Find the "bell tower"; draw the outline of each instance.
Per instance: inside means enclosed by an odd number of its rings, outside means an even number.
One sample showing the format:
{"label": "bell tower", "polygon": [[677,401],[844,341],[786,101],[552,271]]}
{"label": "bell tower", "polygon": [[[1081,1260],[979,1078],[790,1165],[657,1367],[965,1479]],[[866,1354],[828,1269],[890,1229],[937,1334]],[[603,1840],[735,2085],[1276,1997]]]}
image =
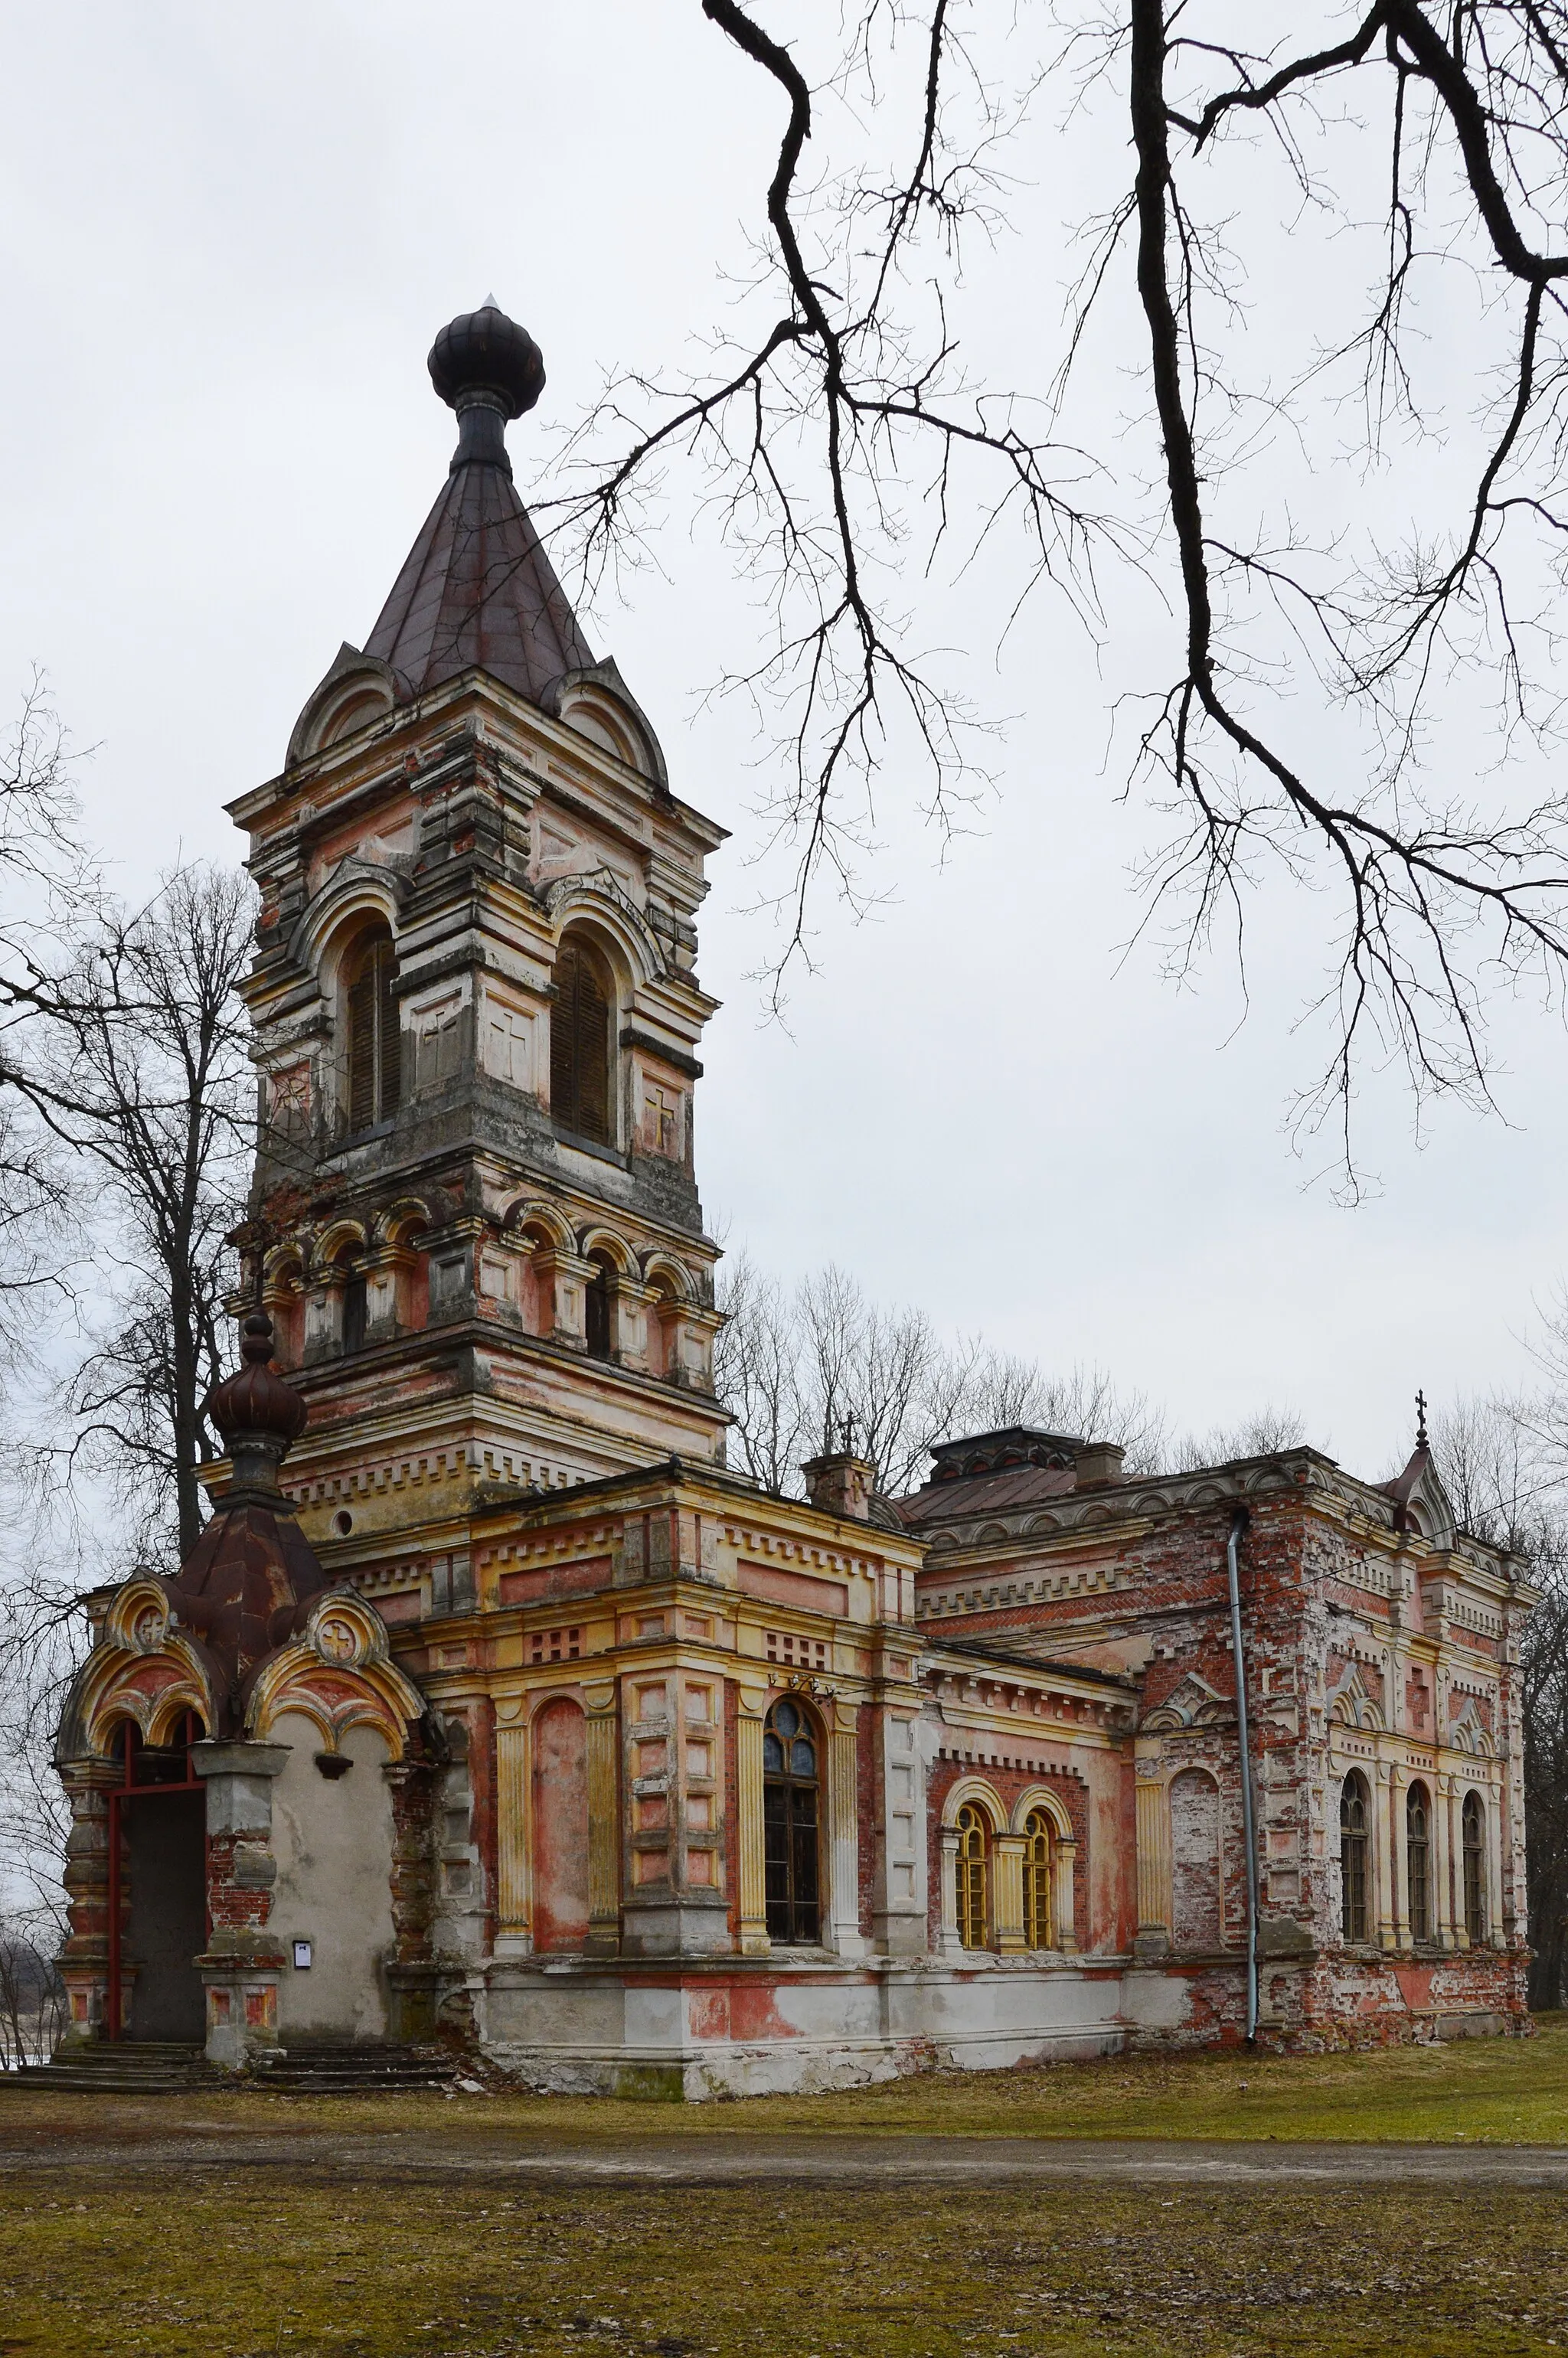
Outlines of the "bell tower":
{"label": "bell tower", "polygon": [[701,1033],[715,1006],[697,981],[696,917],[719,828],[675,796],[654,732],[611,661],[596,661],[514,485],[504,428],[536,403],[545,381],[539,347],[490,302],[442,330],[428,358],[431,379],[460,427],[449,474],[362,651],[346,644],[298,717],[282,773],[232,805],[261,896],[256,956],[247,989],[262,1076],[263,1130],[243,1250],[248,1301],[263,1298],[311,1418],[287,1477],[306,1529],[346,1570],[400,1553],[437,1609],[461,1606],[470,1514],[499,1498],[573,1485],[668,1459],[718,1461],[726,1418],[711,1394],[714,1245],[704,1234],[694,1167],[693,1102]]}

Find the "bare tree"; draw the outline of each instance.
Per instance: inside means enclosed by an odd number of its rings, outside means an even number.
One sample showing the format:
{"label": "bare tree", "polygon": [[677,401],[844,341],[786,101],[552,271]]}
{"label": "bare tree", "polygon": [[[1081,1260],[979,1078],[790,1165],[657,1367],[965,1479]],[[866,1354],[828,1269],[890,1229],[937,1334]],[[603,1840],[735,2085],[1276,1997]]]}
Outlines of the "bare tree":
{"label": "bare tree", "polygon": [[249,957],[253,921],[251,888],[243,874],[213,868],[181,868],[168,874],[154,899],[134,914],[92,898],[65,925],[60,954],[12,935],[7,980],[13,1020],[0,1060],[0,1084],[70,1163],[92,1200],[98,1282],[88,1326],[89,1347],[64,1389],[70,1432],[42,1447],[57,1481],[82,1470],[106,1476],[135,1523],[139,1548],[155,1555],[192,1546],[203,1522],[197,1467],[218,1454],[200,1403],[221,1371],[225,1236],[242,1214],[254,1135],[254,1084],[236,985]]}
{"label": "bare tree", "polygon": [[[804,950],[806,899],[823,870],[860,896],[873,779],[925,769],[924,806],[946,824],[976,777],[970,712],[950,666],[925,644],[938,621],[925,585],[994,542],[1018,604],[1043,587],[1103,643],[1122,599],[1152,589],[1171,622],[1129,705],[1132,764],[1170,821],[1144,874],[1176,966],[1185,968],[1269,871],[1324,890],[1330,1049],[1303,1111],[1347,1122],[1360,1061],[1400,1060],[1413,1087],[1487,1097],[1487,987],[1563,982],[1568,816],[1548,763],[1561,719],[1554,612],[1567,562],[1568,9],[1562,0],[1375,0],[1358,8],[1275,0],[1065,0],[996,15],[964,0],[865,0],[784,36],[772,5],[696,0],[737,63],[776,95],[779,134],[756,168],[752,273],[701,367],[615,380],[571,450],[583,474],[559,503],[590,584],[635,542],[673,466],[691,462],[718,525],[771,612],[770,644],[739,684],[778,716],[787,761],[773,816],[795,853],[781,968]],[[1058,252],[1079,257],[1040,381],[989,384],[965,358],[967,239],[1005,240],[1039,157],[1023,141],[1069,139],[1084,199],[1057,250],[1020,255],[1020,299],[1048,324]],[[1497,774],[1475,789],[1476,727]]]}
{"label": "bare tree", "polygon": [[[0,1040],[16,1011],[7,994],[5,946],[13,930],[37,940],[69,906],[85,874],[66,735],[36,672],[0,752]],[[70,1293],[70,1262],[76,1234],[70,1176],[64,1158],[26,1109],[0,1096],[0,1412],[7,1404],[7,1384],[20,1368],[38,1378],[36,1338],[49,1310],[61,1308]]]}
{"label": "bare tree", "polygon": [[728,1320],[716,1346],[715,1385],[736,1420],[731,1441],[747,1472],[773,1491],[799,1492],[801,1461],[820,1451],[840,1447],[847,1434],[873,1466],[875,1487],[892,1497],[920,1484],[933,1445],[962,1434],[1027,1422],[1065,1434],[1123,1442],[1133,1471],[1150,1470],[1161,1455],[1161,1423],[1141,1395],[1121,1395],[1099,1370],[1076,1370],[1065,1379],[1051,1379],[1033,1362],[995,1352],[976,1337],[945,1341],[923,1310],[877,1305],[853,1278],[831,1264],[787,1292],[741,1253],[727,1268],[719,1300]]}
{"label": "bare tree", "polygon": [[[1523,1725],[1529,1935],[1531,1946],[1530,2004],[1537,2008],[1557,2008],[1568,1999],[1568,1466],[1560,1449],[1564,1411],[1557,1386],[1552,1379],[1534,1395],[1463,1401],[1433,1420],[1433,1454],[1459,1523],[1476,1536],[1516,1555],[1541,1595],[1522,1632],[1519,1704]],[[1544,1346],[1548,1363],[1563,1342],[1560,1323]]]}
{"label": "bare tree", "polygon": [[1231,1424],[1216,1424],[1201,1435],[1189,1434],[1170,1447],[1165,1455],[1165,1467],[1172,1472],[1184,1472],[1249,1458],[1269,1455],[1302,1445],[1307,1438],[1305,1422],[1295,1410],[1269,1404]]}

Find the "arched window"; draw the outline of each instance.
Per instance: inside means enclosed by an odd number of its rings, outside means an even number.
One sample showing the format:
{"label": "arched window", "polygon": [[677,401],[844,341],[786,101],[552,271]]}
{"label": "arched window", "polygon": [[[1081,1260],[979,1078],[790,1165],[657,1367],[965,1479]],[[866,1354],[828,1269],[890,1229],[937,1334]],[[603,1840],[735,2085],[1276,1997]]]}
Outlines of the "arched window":
{"label": "arched window", "polygon": [[585,1288],[585,1331],[587,1349],[590,1356],[606,1360],[612,1357],[612,1300],[614,1271],[606,1255],[590,1255],[594,1273]]}
{"label": "arched window", "polygon": [[1346,1942],[1362,1942],[1368,1939],[1368,1881],[1369,1812],[1367,1783],[1360,1772],[1353,1770],[1346,1776],[1342,1790],[1340,1807],[1342,1904],[1342,1935]]}
{"label": "arched window", "polygon": [[957,1916],[960,1943],[967,1949],[984,1949],[989,1945],[990,1926],[989,1885],[990,1825],[982,1809],[969,1802],[959,1809],[957,1822],[958,1840],[955,1864]]}
{"label": "arched window", "polygon": [[1055,1945],[1052,1913],[1051,1839],[1050,1820],[1042,1809],[1029,1813],[1024,1825],[1023,1888],[1023,1909],[1026,1947],[1045,1950]]}
{"label": "arched window", "polygon": [[802,1708],[787,1696],[775,1703],[766,1717],[763,1740],[763,1788],[766,1926],[770,1939],[786,1943],[815,1943],[820,1939],[819,1810],[818,1752],[815,1727]]}
{"label": "arched window", "polygon": [[1472,1944],[1482,1942],[1487,1939],[1486,1865],[1486,1823],[1484,1805],[1480,1794],[1472,1790],[1465,1798],[1462,1813],[1463,1883],[1465,1931]]}
{"label": "arched window", "polygon": [[350,960],[346,986],[348,1127],[356,1134],[391,1119],[397,1109],[401,1094],[401,1039],[395,988],[396,962],[391,934],[382,925],[363,937]]}
{"label": "arched window", "polygon": [[610,1078],[611,1071],[611,1021],[614,994],[608,968],[594,948],[568,932],[561,940],[556,959],[551,1022],[551,1110],[557,1124],[595,1143],[611,1144]]}
{"label": "arched window", "polygon": [[1417,1781],[1408,1790],[1406,1807],[1407,1897],[1411,1935],[1413,1942],[1426,1942],[1432,1937],[1430,1850],[1431,1809],[1426,1786]]}

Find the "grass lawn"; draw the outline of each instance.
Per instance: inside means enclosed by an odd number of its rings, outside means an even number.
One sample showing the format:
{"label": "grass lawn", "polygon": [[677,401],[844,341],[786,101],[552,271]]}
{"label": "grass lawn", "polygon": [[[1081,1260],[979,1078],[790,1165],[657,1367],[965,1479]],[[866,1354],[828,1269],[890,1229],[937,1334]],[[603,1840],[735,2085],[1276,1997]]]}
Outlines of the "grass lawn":
{"label": "grass lawn", "polygon": [[438,2188],[391,2180],[324,2185],[201,2173],[13,2184],[0,2214],[0,2352],[45,2358],[396,2358],[421,2352],[445,2358],[1494,2358],[1568,2345],[1568,2208],[1558,2195],[1357,2188],[1330,2190],[938,2190],[787,2188],[523,2190],[479,2180]]}
{"label": "grass lawn", "polygon": [[[80,2099],[9,2090],[0,2101],[0,2353],[40,2358],[1489,2358],[1568,2347],[1568,2201],[1548,2190],[1381,2185],[1195,2188],[1160,2182],[948,2185],[769,2182],[769,2136],[845,2134],[1568,2142],[1568,2020],[1532,2039],[1303,2060],[1225,2056],[1123,2060],[993,2075],[939,2075],[843,2095],[680,2107],[495,2096],[297,2100],[254,2093],[155,2100]],[[572,2140],[744,2133],[757,2145],[753,2177],[716,2186],[518,2180],[493,2169],[514,2136],[536,2147],[555,2132]],[[301,2136],[298,2166],[237,2167],[231,2137]],[[332,2163],[308,2158],[312,2133],[398,2132]],[[411,2155],[437,2159],[464,2152],[469,2175],[431,2180],[411,2174]],[[113,2167],[85,2147],[117,2145]]]}

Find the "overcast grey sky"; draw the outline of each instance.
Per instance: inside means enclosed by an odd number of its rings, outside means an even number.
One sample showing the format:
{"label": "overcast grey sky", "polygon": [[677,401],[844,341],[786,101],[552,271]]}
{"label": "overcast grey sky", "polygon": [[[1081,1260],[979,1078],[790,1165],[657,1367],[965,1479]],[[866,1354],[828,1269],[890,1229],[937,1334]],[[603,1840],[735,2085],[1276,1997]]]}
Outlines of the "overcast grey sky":
{"label": "overcast grey sky", "polygon": [[[235,856],[223,803],[279,768],[293,718],[343,638],[361,643],[444,474],[453,430],[424,373],[434,330],[492,291],[542,342],[550,379],[540,411],[511,432],[521,480],[547,432],[580,414],[606,369],[665,364],[716,318],[768,159],[769,94],[684,0],[418,7],[405,0],[275,0],[265,10],[60,0],[0,14],[7,114],[0,241],[10,363],[0,377],[0,694],[12,703],[37,661],[77,740],[96,749],[81,774],[91,824],[132,892],[176,852]],[[1146,946],[1120,956],[1140,914],[1127,878],[1150,827],[1105,749],[1112,672],[1049,606],[1032,606],[995,664],[996,598],[982,575],[965,590],[973,690],[1012,725],[992,757],[997,788],[946,856],[889,781],[875,877],[891,896],[869,924],[818,903],[816,976],[796,981],[786,1029],[762,1022],[756,753],[743,713],[701,698],[760,626],[673,494],[657,557],[589,626],[661,728],[676,790],[736,831],[712,871],[701,974],[726,1006],[710,1031],[697,1140],[708,1216],[784,1275],[835,1258],[878,1293],[1058,1367],[1096,1359],[1197,1430],[1268,1401],[1299,1407],[1315,1441],[1373,1475],[1403,1455],[1418,1382],[1436,1399],[1521,1378],[1523,1336],[1563,1269],[1563,1032],[1525,1004],[1499,1018],[1503,1121],[1440,1110],[1419,1143],[1396,1080],[1367,1079],[1361,1141],[1381,1192],[1342,1210],[1285,1134],[1291,1093],[1312,1078],[1312,1046],[1292,1026],[1322,981],[1321,910],[1279,891],[1255,910],[1248,1003],[1223,957],[1178,993]],[[1005,239],[977,277],[976,336],[1005,349],[1023,308],[1060,298]],[[1020,207],[1049,221],[1052,164],[1044,150]]]}

